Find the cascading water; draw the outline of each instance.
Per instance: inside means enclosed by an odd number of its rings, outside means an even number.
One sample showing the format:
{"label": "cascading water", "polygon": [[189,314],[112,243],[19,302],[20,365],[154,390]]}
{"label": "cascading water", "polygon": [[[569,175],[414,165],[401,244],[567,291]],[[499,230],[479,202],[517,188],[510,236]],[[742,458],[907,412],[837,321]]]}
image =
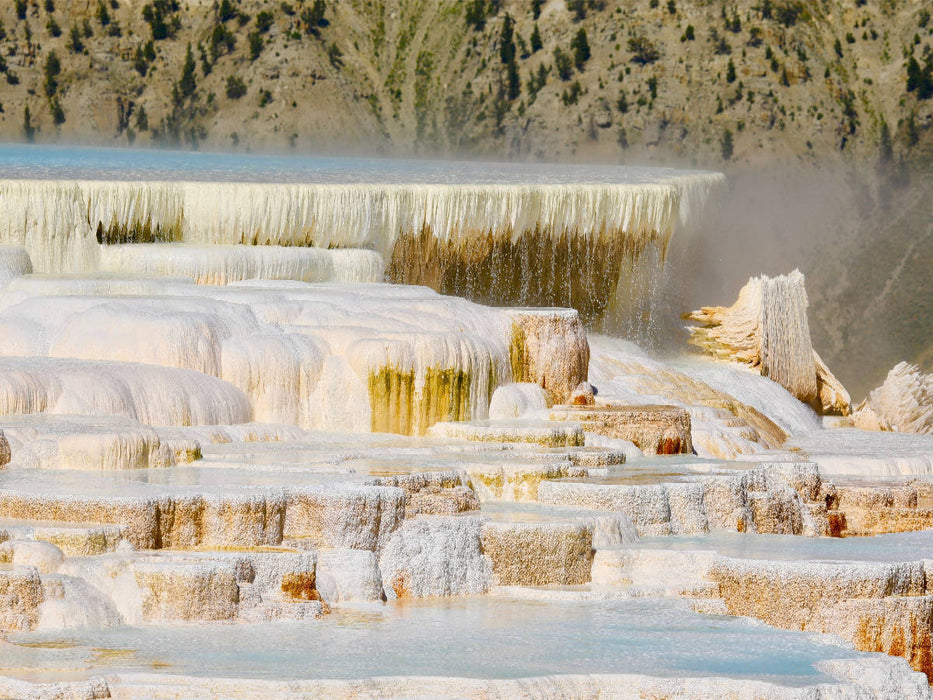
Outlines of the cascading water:
{"label": "cascading water", "polygon": [[[168,172],[172,180],[0,180],[0,242],[25,247],[37,272],[92,272],[179,274],[209,284],[248,278],[366,281],[375,277],[377,262],[361,253],[326,253],[326,249],[367,249],[383,256],[385,278],[394,283],[419,284],[493,305],[568,306],[577,309],[587,325],[645,337],[657,281],[671,236],[693,229],[725,182],[721,174],[657,169],[592,168],[587,170],[498,164],[481,169],[469,163],[446,167],[442,183],[436,163],[346,161],[341,169],[308,173],[309,182],[204,182],[174,179],[197,177],[198,171]],[[232,247],[225,258],[211,254],[211,262],[195,263],[199,252],[174,253],[172,249],[134,250],[133,244],[162,242],[209,246],[295,246],[325,249],[317,253],[256,253]]]}

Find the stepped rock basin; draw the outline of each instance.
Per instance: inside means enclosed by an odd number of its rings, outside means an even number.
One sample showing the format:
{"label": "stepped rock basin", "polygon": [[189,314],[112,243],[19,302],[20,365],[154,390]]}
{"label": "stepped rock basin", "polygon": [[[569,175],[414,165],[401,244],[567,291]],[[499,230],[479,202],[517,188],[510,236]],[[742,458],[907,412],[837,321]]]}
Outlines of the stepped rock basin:
{"label": "stepped rock basin", "polygon": [[725,182],[720,174],[660,169],[245,156],[4,146],[0,159],[0,697],[611,697],[927,698],[933,676],[933,437],[835,427],[773,380],[733,364],[695,357],[654,358],[617,334],[639,339],[665,286],[665,252],[698,228]]}

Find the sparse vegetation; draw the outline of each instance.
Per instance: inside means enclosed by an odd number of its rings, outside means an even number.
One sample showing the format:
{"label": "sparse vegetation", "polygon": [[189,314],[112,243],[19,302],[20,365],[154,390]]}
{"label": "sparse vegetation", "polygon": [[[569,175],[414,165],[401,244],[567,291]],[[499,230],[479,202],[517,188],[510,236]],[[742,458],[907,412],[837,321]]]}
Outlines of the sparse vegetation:
{"label": "sparse vegetation", "polygon": [[564,105],[567,106],[576,104],[580,96],[583,92],[583,89],[579,81],[574,81],[569,88],[564,90],[562,94],[561,99]]}
{"label": "sparse vegetation", "polygon": [[144,19],[150,26],[151,35],[153,40],[160,41],[173,37],[181,27],[181,22],[177,14],[179,7],[177,0],[151,0],[153,1],[143,6],[142,13]]}
{"label": "sparse vegetation", "polygon": [[58,126],[65,122],[65,113],[58,99],[56,98],[50,100],[50,110],[54,125]]}
{"label": "sparse vegetation", "polygon": [[541,35],[537,23],[535,23],[530,39],[531,49],[532,53],[535,53],[543,48],[543,43]]}
{"label": "sparse vegetation", "polygon": [[261,55],[264,44],[262,36],[258,30],[250,33],[248,37],[249,55],[250,61],[254,61]]}
{"label": "sparse vegetation", "polygon": [[313,4],[301,12],[301,20],[307,34],[317,36],[319,35],[320,29],[329,25],[329,21],[325,18],[326,10],[326,4],[324,0],[313,0]]}

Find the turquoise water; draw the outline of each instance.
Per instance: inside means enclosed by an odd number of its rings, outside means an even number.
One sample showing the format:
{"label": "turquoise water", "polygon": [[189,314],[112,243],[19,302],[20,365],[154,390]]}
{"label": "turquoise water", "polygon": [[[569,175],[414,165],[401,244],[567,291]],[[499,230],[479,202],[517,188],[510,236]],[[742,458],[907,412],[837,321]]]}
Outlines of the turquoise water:
{"label": "turquoise water", "polygon": [[[765,679],[793,686],[831,680],[813,667],[819,660],[862,656],[842,647],[817,642],[815,635],[777,630],[737,618],[699,615],[673,601],[545,602],[474,598],[390,604],[384,609],[338,611],[312,624],[275,623],[262,625],[150,627],[68,632],[15,634],[9,638],[13,643],[42,644],[47,648],[14,648],[0,664],[36,670],[57,664],[90,672],[149,670],[155,665],[163,672],[213,676],[279,679],[316,678],[363,678],[377,676],[447,676],[489,678],[511,678],[576,673],[640,673],[664,676],[714,676]],[[97,650],[126,650],[119,654],[93,652]],[[71,648],[49,649],[59,645],[77,645]]]}
{"label": "turquoise water", "polygon": [[3,144],[0,148],[0,178],[132,180],[182,180],[250,182],[445,184],[577,184],[648,183],[698,172],[659,168],[602,165],[526,164],[494,162],[272,155],[255,155],[161,150],[73,147]]}

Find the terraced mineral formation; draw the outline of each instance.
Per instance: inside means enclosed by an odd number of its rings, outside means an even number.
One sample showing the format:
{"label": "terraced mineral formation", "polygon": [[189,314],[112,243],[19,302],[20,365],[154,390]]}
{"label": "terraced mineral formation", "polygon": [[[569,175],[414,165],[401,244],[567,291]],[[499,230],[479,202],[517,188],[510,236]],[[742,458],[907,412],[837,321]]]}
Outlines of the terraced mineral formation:
{"label": "terraced mineral formation", "polygon": [[[0,697],[546,697],[632,694],[663,697],[930,698],[932,605],[928,528],[933,527],[933,436],[826,425],[806,402],[840,410],[848,401],[809,346],[802,277],[754,280],[731,310],[710,311],[709,342],[758,366],[753,369],[693,357],[659,361],[618,338],[587,336],[583,325],[620,310],[619,286],[653,245],[660,257],[676,229],[689,229],[722,178],[656,173],[644,181],[426,184],[419,182],[214,183],[65,180],[0,182],[0,237],[16,246],[0,247]],[[887,416],[904,388],[923,385],[913,372],[902,371],[869,401],[875,416]],[[422,287],[382,284],[383,274],[478,298],[513,304],[542,300],[569,308],[488,307]],[[914,391],[884,420],[898,428],[923,416]]]}

